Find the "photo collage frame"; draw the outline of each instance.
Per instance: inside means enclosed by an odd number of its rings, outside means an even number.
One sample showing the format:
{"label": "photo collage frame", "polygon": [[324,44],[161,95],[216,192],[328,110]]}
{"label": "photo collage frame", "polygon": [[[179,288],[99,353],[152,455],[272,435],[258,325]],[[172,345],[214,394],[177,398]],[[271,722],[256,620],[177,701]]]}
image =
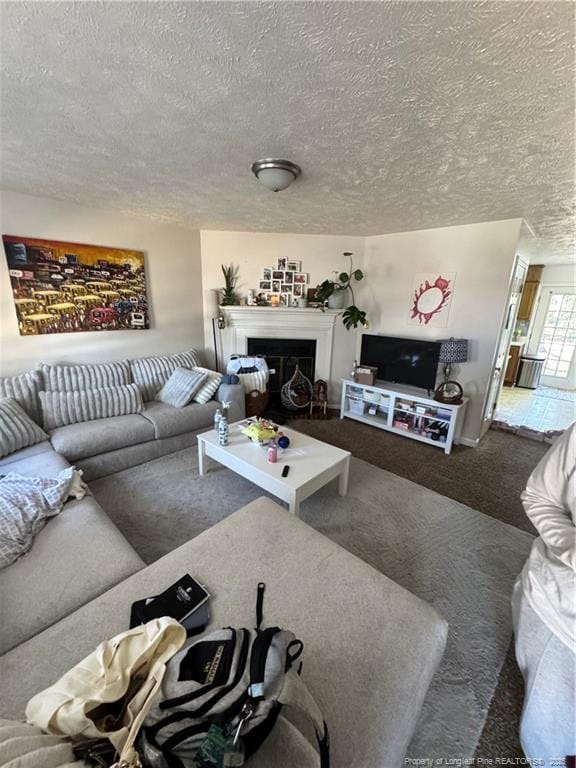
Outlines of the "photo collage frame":
{"label": "photo collage frame", "polygon": [[302,271],[302,262],[281,257],[277,259],[277,267],[264,267],[262,274],[262,278],[259,282],[258,289],[259,296],[269,305],[286,307],[300,305],[304,303],[307,295],[308,275]]}

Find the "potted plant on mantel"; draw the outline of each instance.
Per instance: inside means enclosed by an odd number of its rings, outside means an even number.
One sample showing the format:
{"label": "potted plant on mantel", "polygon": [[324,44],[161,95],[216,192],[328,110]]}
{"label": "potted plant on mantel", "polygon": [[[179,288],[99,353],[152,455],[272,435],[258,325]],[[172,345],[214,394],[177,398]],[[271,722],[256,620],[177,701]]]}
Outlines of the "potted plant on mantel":
{"label": "potted plant on mantel", "polygon": [[224,276],[225,286],[221,291],[221,306],[227,306],[239,304],[236,294],[236,289],[238,278],[238,266],[231,264],[228,266],[221,265],[222,272]]}
{"label": "potted plant on mantel", "polygon": [[[327,302],[329,309],[344,309],[342,316],[343,323],[348,330],[361,326],[367,328],[366,312],[356,307],[352,283],[354,281],[360,282],[364,277],[364,273],[359,269],[353,270],[352,252],[344,252],[343,256],[349,258],[350,262],[349,272],[334,272],[337,276],[337,280],[324,280],[317,288],[317,301]],[[345,307],[350,294],[353,302]]]}

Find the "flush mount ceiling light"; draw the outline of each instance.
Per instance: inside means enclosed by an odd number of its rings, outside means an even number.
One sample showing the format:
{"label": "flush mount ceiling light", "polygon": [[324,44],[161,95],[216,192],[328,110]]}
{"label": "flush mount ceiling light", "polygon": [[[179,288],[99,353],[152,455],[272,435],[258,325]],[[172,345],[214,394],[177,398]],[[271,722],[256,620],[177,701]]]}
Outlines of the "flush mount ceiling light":
{"label": "flush mount ceiling light", "polygon": [[301,169],[298,165],[287,160],[267,158],[254,162],[251,167],[252,171],[259,181],[270,190],[275,192],[286,189],[301,173]]}

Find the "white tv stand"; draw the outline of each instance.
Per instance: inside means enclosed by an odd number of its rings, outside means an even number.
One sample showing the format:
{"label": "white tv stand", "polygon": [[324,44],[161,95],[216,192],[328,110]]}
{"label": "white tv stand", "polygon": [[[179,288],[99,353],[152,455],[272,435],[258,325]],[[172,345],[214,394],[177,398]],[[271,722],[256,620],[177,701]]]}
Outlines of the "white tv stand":
{"label": "white tv stand", "polygon": [[462,403],[457,405],[440,403],[429,397],[423,397],[416,389],[395,384],[392,390],[383,381],[370,386],[358,383],[349,379],[343,379],[340,418],[349,418],[443,449],[446,454],[450,454],[453,443],[458,444],[467,405],[469,398],[464,397]]}

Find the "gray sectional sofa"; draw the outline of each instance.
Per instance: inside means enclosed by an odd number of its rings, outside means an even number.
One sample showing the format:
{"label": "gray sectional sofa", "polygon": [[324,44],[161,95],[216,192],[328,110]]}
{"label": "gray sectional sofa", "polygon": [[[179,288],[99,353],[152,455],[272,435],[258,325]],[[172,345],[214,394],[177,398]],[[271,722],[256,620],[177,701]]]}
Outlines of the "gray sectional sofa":
{"label": "gray sectional sofa", "polygon": [[[127,629],[132,601],[162,591],[188,571],[208,586],[211,592],[211,626],[254,626],[255,591],[258,581],[266,582],[265,622],[292,629],[305,642],[305,677],[331,729],[332,768],[399,768],[417,724],[422,704],[445,647],[448,626],[430,606],[267,499],[261,498],[147,567],[89,493],[83,500],[68,502],[61,513],[47,522],[28,553],[0,572],[0,718],[22,719],[27,701],[77,663],[102,640]],[[244,391],[219,388],[216,399],[203,405],[184,407],[177,416],[162,404],[149,399],[143,412],[50,430],[49,439],[0,459],[0,475],[12,471],[31,476],[55,476],[72,461],[91,479],[193,443],[196,431],[210,426],[219,398],[233,401],[230,418],[243,417]],[[280,718],[270,738],[250,763],[254,768],[291,768],[316,764],[298,730]]]}
{"label": "gray sectional sofa", "polygon": [[[0,654],[28,639],[143,567],[144,563],[89,493],[84,499],[67,503],[59,515],[49,520],[35,541],[31,550],[11,565],[0,570],[0,609],[2,616],[0,635]],[[53,477],[61,470],[71,465],[83,470],[84,479],[88,481],[152,459],[194,444],[197,432],[211,428],[215,411],[228,401],[230,420],[238,420],[244,417],[244,389],[238,384],[220,384],[213,399],[204,404],[193,403],[182,408],[176,408],[152,399],[144,402],[143,412],[98,419],[56,427],[47,432],[49,440],[25,448],[0,459],[0,475],[14,472],[28,476]],[[119,376],[128,377],[132,368],[129,362],[94,366],[43,366],[34,372],[0,380],[0,396],[12,396],[39,425],[44,425],[39,396],[45,386],[58,381],[63,387],[114,383]],[[172,362],[183,364],[180,356],[147,359],[164,363],[150,364],[152,385],[143,379],[141,360],[139,374],[142,391],[153,398],[170,374]]]}

